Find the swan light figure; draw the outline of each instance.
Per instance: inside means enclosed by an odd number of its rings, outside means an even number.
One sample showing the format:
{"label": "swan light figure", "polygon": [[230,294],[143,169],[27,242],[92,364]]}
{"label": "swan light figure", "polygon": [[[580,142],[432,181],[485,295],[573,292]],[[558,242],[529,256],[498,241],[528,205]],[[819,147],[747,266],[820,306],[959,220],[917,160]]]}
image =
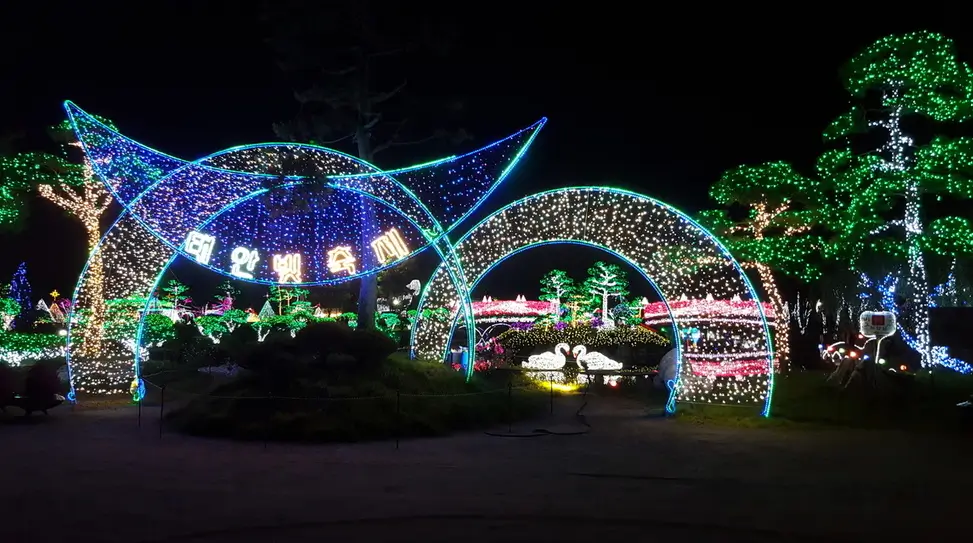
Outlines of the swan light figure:
{"label": "swan light figure", "polygon": [[[622,363],[609,358],[601,353],[597,352],[587,352],[585,345],[576,345],[572,351],[577,365],[588,371],[620,370],[623,366]],[[606,379],[609,385],[616,386],[621,376],[617,375],[606,375]],[[578,381],[584,383],[593,380],[595,376],[591,375],[578,375]]]}
{"label": "swan light figure", "polygon": [[[529,356],[527,361],[521,364],[523,368],[533,370],[561,370],[566,363],[566,355],[570,350],[570,346],[565,343],[559,343],[555,347],[553,352],[546,352],[539,354]],[[535,378],[555,382],[564,382],[564,375],[559,371],[542,371],[531,374]]]}

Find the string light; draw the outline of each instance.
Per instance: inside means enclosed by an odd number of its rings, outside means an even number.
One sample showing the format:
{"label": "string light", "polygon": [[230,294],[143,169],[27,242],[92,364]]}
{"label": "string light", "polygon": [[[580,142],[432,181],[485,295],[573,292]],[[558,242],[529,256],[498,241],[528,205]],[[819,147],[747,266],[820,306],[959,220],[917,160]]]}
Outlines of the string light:
{"label": "string light", "polygon": [[[878,153],[854,154],[849,143],[822,156],[817,166],[820,176],[834,181],[835,203],[830,209],[835,239],[824,248],[828,254],[856,266],[872,254],[905,261],[904,278],[897,294],[908,299],[910,311],[898,321],[907,323],[902,334],[919,353],[924,368],[945,360],[934,353],[929,336],[929,308],[934,305],[926,264],[926,251],[954,257],[967,250],[968,225],[959,217],[946,217],[928,223],[922,205],[924,195],[973,198],[973,184],[966,173],[973,165],[973,141],[969,138],[950,138],[936,135],[927,145],[918,146],[902,129],[904,117],[917,114],[940,122],[960,122],[973,117],[973,72],[967,64],[959,61],[954,42],[939,34],[922,31],[881,38],[848,63],[844,85],[855,98],[864,99],[870,91],[880,91],[884,117],[869,121],[862,107],[856,107],[835,121],[824,133],[828,140],[844,140],[870,127],[883,129],[887,136]],[[895,211],[900,198],[905,202],[898,217],[888,221],[887,215]]]}
{"label": "string light", "polygon": [[[458,291],[467,292],[462,266],[455,256],[442,223],[455,226],[487,197],[514,167],[544,123],[544,119],[511,136],[472,153],[387,173],[348,155],[309,144],[267,144],[232,148],[194,162],[177,159],[134,142],[67,101],[65,107],[90,164],[125,211],[93,250],[75,293],[75,326],[69,328],[69,338],[83,341],[68,353],[74,389],[104,394],[140,390],[138,372],[144,321],[160,279],[177,254],[190,257],[200,265],[224,275],[232,275],[251,282],[276,285],[284,279],[303,285],[335,284],[384,270],[396,261],[356,267],[352,274],[331,272],[326,256],[328,248],[345,245],[358,251],[361,238],[360,204],[365,197],[381,204],[377,222],[385,232],[395,232],[395,256],[401,256],[402,247],[417,247],[404,258],[431,246],[443,260]],[[102,261],[110,272],[104,281],[107,295],[116,298],[142,297],[146,300],[135,338],[92,349],[89,339],[102,337],[103,319],[91,317],[97,263]],[[473,313],[466,295],[463,311],[468,327],[473,328]],[[253,257],[262,253],[282,256],[264,261]],[[301,273],[295,277],[294,264],[300,260]],[[251,250],[246,261],[237,249]]]}
{"label": "string light", "polygon": [[[699,299],[709,294],[722,299],[738,298],[752,307],[752,320],[727,323],[705,323],[706,334],[685,349],[693,353],[717,355],[756,352],[771,353],[769,331],[761,306],[747,277],[725,249],[713,236],[687,216],[662,203],[642,195],[610,188],[589,187],[564,189],[541,193],[507,205],[482,221],[456,243],[454,248],[463,264],[467,284],[473,288],[494,267],[512,255],[536,246],[552,243],[573,243],[593,246],[617,255],[642,273],[657,288],[663,300],[674,300],[686,292]],[[681,401],[737,404],[759,403],[768,415],[773,384],[772,357],[767,356],[762,372],[727,370],[733,377],[723,377],[680,371],[676,392]],[[456,324],[455,318],[444,322],[420,320],[413,329],[413,344],[421,357],[442,358],[449,349]],[[442,265],[427,283],[418,308],[445,307],[456,313],[463,296],[453,285]],[[677,266],[663,249],[677,246],[693,266]],[[715,359],[720,367],[733,368],[732,363]],[[681,328],[680,317],[673,316],[674,328]]]}

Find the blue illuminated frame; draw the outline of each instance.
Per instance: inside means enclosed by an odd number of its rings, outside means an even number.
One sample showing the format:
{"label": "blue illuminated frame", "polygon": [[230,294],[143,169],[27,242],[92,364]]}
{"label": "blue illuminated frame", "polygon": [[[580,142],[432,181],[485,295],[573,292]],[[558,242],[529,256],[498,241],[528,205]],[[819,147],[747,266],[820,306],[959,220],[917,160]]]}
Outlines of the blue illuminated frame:
{"label": "blue illuminated frame", "polygon": [[[330,182],[324,186],[337,190],[353,190],[349,187],[340,185],[340,181],[364,178],[381,178],[390,181],[393,186],[418,206],[436,232],[436,236],[428,236],[415,220],[409,221],[426,237],[427,245],[414,249],[408,257],[355,274],[322,280],[285,284],[304,287],[334,285],[369,276],[394,266],[426,249],[451,231],[477,210],[506,178],[523,156],[547,121],[543,118],[509,136],[473,151],[403,168],[384,171],[365,161],[342,152],[314,145],[280,142],[241,145],[216,152],[192,161],[187,161],[158,151],[124,136],[116,130],[83,111],[70,101],[65,101],[65,108],[75,133],[83,133],[77,123],[76,114],[83,114],[89,122],[135,146],[181,164],[147,186],[133,198],[126,201],[108,181],[105,174],[97,164],[92,165],[116,200],[126,208],[134,219],[177,253],[195,262],[195,257],[184,252],[184,241],[176,243],[157,231],[140,216],[133,207],[144,197],[163,184],[188,168],[200,168],[210,172],[243,176],[258,179],[283,179],[294,182],[273,187],[274,189],[300,185],[304,181],[318,178],[294,175],[282,176],[221,168],[205,164],[208,160],[235,152],[253,149],[285,147],[305,149],[342,157],[357,164],[369,172],[325,176]],[[396,179],[395,175],[431,168],[479,154],[516,137],[530,130],[530,135],[504,169],[474,205],[447,228],[443,228],[440,222],[419,195]],[[276,285],[281,283],[273,280],[240,278],[223,269],[209,264],[195,263],[230,279],[259,284]],[[238,205],[270,190],[264,188],[227,203],[217,214],[229,213]],[[392,203],[372,194],[373,199],[401,216],[407,214]],[[79,138],[86,154],[91,154],[86,143]],[[201,224],[188,229],[197,231],[205,226]],[[209,224],[215,219],[212,215],[204,224]]]}

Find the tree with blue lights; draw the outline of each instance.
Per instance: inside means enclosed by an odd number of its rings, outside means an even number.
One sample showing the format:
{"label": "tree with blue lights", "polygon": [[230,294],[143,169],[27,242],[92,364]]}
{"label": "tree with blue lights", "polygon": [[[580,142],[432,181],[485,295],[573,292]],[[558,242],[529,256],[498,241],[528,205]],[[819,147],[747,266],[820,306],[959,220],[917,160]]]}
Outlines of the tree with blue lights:
{"label": "tree with blue lights", "polygon": [[22,262],[18,267],[12,278],[10,285],[10,297],[15,300],[21,311],[12,325],[16,326],[30,325],[29,316],[33,308],[31,301],[31,287],[27,277],[27,269],[26,262]]}

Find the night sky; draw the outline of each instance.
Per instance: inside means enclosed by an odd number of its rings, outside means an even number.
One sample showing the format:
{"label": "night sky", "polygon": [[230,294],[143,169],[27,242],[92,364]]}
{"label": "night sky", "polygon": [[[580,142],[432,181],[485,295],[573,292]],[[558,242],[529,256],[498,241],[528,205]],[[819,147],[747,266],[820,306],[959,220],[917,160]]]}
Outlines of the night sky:
{"label": "night sky", "polygon": [[[407,26],[430,14],[449,19],[457,38],[447,58],[414,59],[408,90],[421,96],[463,99],[463,125],[475,138],[452,152],[468,151],[505,136],[545,115],[550,120],[517,170],[485,206],[486,211],[539,190],[574,185],[606,184],[643,192],[692,213],[709,205],[705,190],[724,170],[745,163],[787,159],[806,169],[823,149],[820,131],[848,105],[837,72],[843,61],[885,34],[923,29],[943,32],[957,41],[964,61],[973,61],[973,39],[960,18],[877,20],[865,13],[845,15],[843,20],[802,13],[792,6],[779,13],[704,12],[700,3],[692,10],[641,11],[647,5],[622,3],[551,4],[543,9],[493,2],[453,8],[458,11],[443,15],[441,7],[398,9],[386,17]],[[63,120],[62,100],[70,99],[86,110],[112,119],[127,136],[171,154],[192,159],[233,145],[276,140],[271,125],[298,112],[291,83],[275,64],[254,10],[243,4],[165,2],[156,7],[92,2],[53,7],[34,2],[7,9],[0,26],[4,80],[0,132],[26,131],[21,150],[47,146],[43,128]],[[7,281],[20,261],[26,260],[36,296],[54,289],[69,293],[85,259],[81,227],[53,205],[38,199],[29,202],[31,218],[24,232],[0,239],[0,280]],[[599,256],[596,252],[548,249],[525,253],[508,261],[480,290],[497,296],[536,295],[536,279],[557,259],[578,275]],[[451,151],[419,147],[375,160],[381,167],[392,168],[432,159]],[[522,265],[535,273],[510,273]],[[599,12],[601,4],[616,8]]]}

